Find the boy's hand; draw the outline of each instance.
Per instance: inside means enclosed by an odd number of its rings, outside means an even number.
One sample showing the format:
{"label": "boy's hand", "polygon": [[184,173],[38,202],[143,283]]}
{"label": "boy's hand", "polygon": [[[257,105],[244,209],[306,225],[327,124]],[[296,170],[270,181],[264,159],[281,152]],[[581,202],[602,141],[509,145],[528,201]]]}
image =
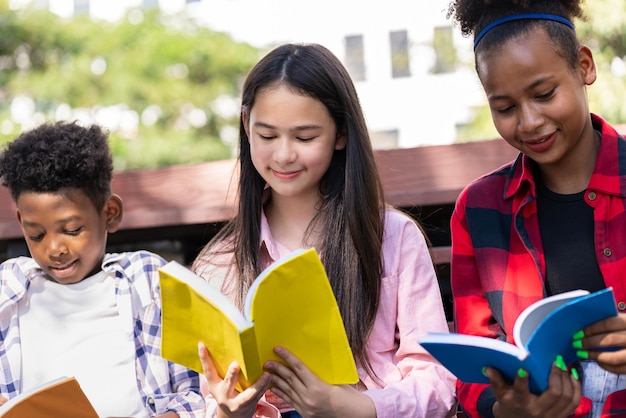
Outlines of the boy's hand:
{"label": "boy's hand", "polygon": [[617,316],[611,317],[597,322],[583,329],[585,337],[574,341],[574,346],[579,350],[579,357],[582,359],[588,359],[595,360],[601,367],[610,372],[618,374],[626,374],[626,314],[618,314]]}
{"label": "boy's hand", "polygon": [[268,388],[271,380],[268,373],[264,373],[256,382],[241,393],[237,392],[236,387],[240,370],[238,364],[234,361],[230,366],[223,380],[219,375],[215,367],[208,351],[204,344],[200,343],[198,346],[198,350],[204,373],[208,383],[208,387],[209,391],[217,403],[218,407],[217,417],[242,418],[248,418],[254,416],[257,404]]}

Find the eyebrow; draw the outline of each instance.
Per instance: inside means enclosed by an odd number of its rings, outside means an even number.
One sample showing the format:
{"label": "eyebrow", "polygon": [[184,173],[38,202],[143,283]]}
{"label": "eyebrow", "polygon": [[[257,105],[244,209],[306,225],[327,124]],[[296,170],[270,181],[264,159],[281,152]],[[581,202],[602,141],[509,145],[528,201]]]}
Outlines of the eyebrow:
{"label": "eyebrow", "polygon": [[[78,216],[73,215],[59,220],[55,222],[55,224],[60,225],[66,224],[73,221],[79,221],[82,219]],[[42,225],[36,222],[26,221],[22,221],[22,222],[24,226],[33,227],[37,227]]]}
{"label": "eyebrow", "polygon": [[[319,125],[309,124],[311,125],[301,125],[290,128],[289,131],[300,131],[307,130],[320,129],[323,127]],[[255,122],[253,126],[258,127],[270,129],[277,129],[277,127],[267,123],[263,122]]]}
{"label": "eyebrow", "polygon": [[[553,78],[553,76],[547,76],[538,79],[533,82],[528,86],[523,89],[526,92],[532,90],[542,84]],[[487,99],[490,101],[499,100],[508,98],[508,96],[504,95],[499,95],[495,96],[491,96]]]}

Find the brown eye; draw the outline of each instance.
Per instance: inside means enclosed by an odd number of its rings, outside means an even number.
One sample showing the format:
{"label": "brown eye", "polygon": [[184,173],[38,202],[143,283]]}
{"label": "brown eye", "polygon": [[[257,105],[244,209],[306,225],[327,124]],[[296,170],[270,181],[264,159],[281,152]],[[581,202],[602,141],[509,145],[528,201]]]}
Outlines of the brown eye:
{"label": "brown eye", "polygon": [[554,95],[555,89],[553,89],[544,94],[537,96],[538,99],[543,100],[551,98]]}
{"label": "brown eye", "polygon": [[81,227],[78,228],[73,230],[64,231],[66,232],[64,233],[71,236],[75,236],[77,235],[81,232],[83,228]]}

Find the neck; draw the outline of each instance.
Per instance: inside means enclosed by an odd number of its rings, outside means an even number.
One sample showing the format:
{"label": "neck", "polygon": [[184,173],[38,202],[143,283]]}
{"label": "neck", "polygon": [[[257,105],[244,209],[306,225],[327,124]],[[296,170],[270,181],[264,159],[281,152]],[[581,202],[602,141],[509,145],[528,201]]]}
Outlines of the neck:
{"label": "neck", "polygon": [[544,183],[551,191],[561,194],[574,194],[582,191],[587,188],[595,167],[600,145],[600,133],[594,130],[590,125],[591,132],[587,134],[579,141],[579,145],[571,151],[569,157],[558,164],[545,164],[540,167]]}
{"label": "neck", "polygon": [[[320,200],[319,196],[310,199],[294,198],[288,198],[272,194],[272,197],[265,207],[265,212],[271,232],[274,238],[283,245],[291,250],[302,247],[308,247],[314,245],[316,235],[315,230],[309,232],[309,227],[313,219],[318,213],[318,207]],[[306,233],[310,233],[309,237]]]}

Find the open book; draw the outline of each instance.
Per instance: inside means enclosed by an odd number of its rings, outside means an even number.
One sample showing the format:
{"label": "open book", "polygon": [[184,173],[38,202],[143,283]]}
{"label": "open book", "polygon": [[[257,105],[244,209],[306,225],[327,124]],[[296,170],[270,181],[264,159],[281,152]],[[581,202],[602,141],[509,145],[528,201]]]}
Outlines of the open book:
{"label": "open book", "polygon": [[352,384],[358,381],[356,366],[335,297],[318,254],[311,248],[297,250],[271,264],[255,280],[248,292],[243,315],[228,297],[186,268],[173,261],[159,269],[162,301],[162,357],[202,373],[197,347],[201,340],[207,347],[219,372],[222,377],[232,362],[236,360],[241,369],[239,388],[246,388],[262,375],[264,363],[269,360],[282,361],[272,351],[277,344],[286,347],[323,381],[332,384]]}
{"label": "open book", "polygon": [[577,360],[576,351],[572,346],[574,333],[599,320],[618,315],[612,287],[591,294],[584,290],[576,290],[555,295],[543,299],[532,304],[521,313],[514,325],[514,337],[515,345],[501,340],[485,337],[453,333],[447,334],[430,333],[419,339],[420,344],[461,381],[472,383],[489,383],[489,379],[481,373],[483,368],[489,366],[497,369],[510,381],[514,380],[519,368],[524,368],[529,374],[530,391],[538,395],[547,389],[551,367],[558,355],[563,356],[564,362],[569,365]]}
{"label": "open book", "polygon": [[28,417],[39,418],[98,418],[98,415],[74,377],[61,377],[24,392],[16,397],[11,399],[0,407],[0,418],[24,418]]}

